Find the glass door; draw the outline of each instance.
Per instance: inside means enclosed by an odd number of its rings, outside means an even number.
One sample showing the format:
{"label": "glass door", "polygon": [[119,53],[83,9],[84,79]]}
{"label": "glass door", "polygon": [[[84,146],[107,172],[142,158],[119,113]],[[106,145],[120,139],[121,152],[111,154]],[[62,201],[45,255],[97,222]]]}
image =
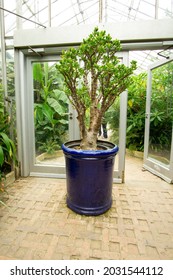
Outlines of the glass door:
{"label": "glass door", "polygon": [[[73,109],[69,104],[68,100],[64,92],[63,77],[58,72],[56,68],[58,61],[48,58],[40,59],[28,58],[27,71],[27,75],[29,74],[28,84],[27,88],[29,101],[28,104],[29,117],[28,130],[30,150],[29,159],[30,163],[30,175],[34,176],[65,177],[65,163],[63,154],[61,148],[62,143],[63,143],[74,138],[79,138],[77,129],[78,125],[75,117],[74,116],[75,113]],[[77,128],[74,130],[73,125]]]}
{"label": "glass door", "polygon": [[[127,115],[127,105],[128,95],[127,91],[125,91],[120,94],[120,99],[118,103],[118,108],[116,108],[116,111],[118,111],[118,119],[116,131],[117,144],[119,147],[119,151],[117,155],[116,156],[114,170],[114,175],[113,182],[118,183],[124,183],[125,179],[125,162],[126,142],[126,135]],[[120,62],[121,63],[125,64],[127,66],[129,63],[129,52],[124,51],[126,52],[119,52],[118,55]],[[116,116],[115,119],[117,119]]]}
{"label": "glass door", "polygon": [[[61,149],[61,143],[65,141],[78,139],[80,138],[79,129],[76,112],[73,107],[69,104],[63,91],[63,80],[56,70],[56,65],[61,57],[53,53],[48,56],[45,48],[45,55],[39,55],[38,51],[34,53],[16,49],[15,51],[16,69],[15,75],[16,79],[16,92],[17,120],[18,150],[21,172],[21,176],[37,176],[63,178],[65,177],[65,164]],[[114,182],[119,183],[124,182],[125,158],[126,132],[127,98],[127,92],[123,92],[120,97],[120,102],[117,127],[118,139],[116,143],[119,147],[119,152],[115,161],[114,178]],[[128,52],[119,53],[120,62],[121,61],[128,66]]]}
{"label": "glass door", "polygon": [[68,115],[69,111],[67,98],[63,90],[63,80],[62,76],[57,74],[56,66],[57,62],[32,62],[33,84],[33,91],[34,113],[34,133],[35,145],[34,149],[35,153],[34,158],[34,162],[41,165],[45,166],[54,165],[59,166],[64,162],[64,158],[61,149],[61,145],[69,139],[69,134]]}
{"label": "glass door", "polygon": [[148,84],[147,93],[146,114],[145,137],[144,160],[144,168],[155,174],[159,176],[168,182],[173,184],[173,58],[171,59],[166,59],[158,62],[150,66],[148,72]]}

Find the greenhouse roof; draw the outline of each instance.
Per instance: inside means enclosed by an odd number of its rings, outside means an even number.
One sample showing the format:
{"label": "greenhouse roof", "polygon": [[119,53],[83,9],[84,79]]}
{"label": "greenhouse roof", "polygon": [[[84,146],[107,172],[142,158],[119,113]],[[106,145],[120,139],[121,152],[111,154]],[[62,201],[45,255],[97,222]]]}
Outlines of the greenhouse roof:
{"label": "greenhouse roof", "polygon": [[[18,0],[5,1],[1,0],[1,15],[3,12],[5,29],[6,45],[12,45],[14,31],[21,28],[24,29],[31,29],[49,27],[69,26],[76,25],[87,25],[92,24],[96,25],[100,23],[104,24],[109,23],[115,23],[120,22],[162,19],[173,19],[173,0],[95,0]],[[141,51],[136,51],[130,52],[130,57],[139,61],[139,70],[145,70],[149,64],[159,58],[158,53],[161,51],[153,50],[145,50]],[[171,53],[172,44],[169,49],[169,54]]]}

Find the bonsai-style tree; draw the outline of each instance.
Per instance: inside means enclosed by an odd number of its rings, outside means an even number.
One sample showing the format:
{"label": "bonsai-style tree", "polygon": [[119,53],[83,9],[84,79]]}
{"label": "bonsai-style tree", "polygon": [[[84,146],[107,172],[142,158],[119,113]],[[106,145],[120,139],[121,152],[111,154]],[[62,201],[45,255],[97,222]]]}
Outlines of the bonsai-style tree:
{"label": "bonsai-style tree", "polygon": [[87,39],[84,39],[80,46],[77,48],[71,48],[68,50],[63,52],[60,62],[57,68],[64,77],[65,91],[70,101],[75,108],[78,114],[77,118],[79,122],[81,141],[80,146],[82,150],[97,150],[97,138],[102,119],[105,113],[115,100],[128,86],[131,82],[131,75],[136,68],[136,62],[132,61],[129,68],[120,62],[116,54],[121,48],[119,40],[113,40],[112,37],[103,30],[99,31],[97,26]]}

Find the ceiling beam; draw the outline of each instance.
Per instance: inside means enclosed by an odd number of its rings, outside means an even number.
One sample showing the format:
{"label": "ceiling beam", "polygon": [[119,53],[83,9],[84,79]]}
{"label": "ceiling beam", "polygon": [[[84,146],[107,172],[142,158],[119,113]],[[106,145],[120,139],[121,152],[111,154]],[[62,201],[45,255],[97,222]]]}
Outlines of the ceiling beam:
{"label": "ceiling beam", "polygon": [[[43,28],[20,30],[16,30],[14,34],[14,47],[19,48],[30,46],[33,47],[48,46],[77,45],[81,43],[83,39],[87,37],[94,29],[95,25],[80,25],[76,26],[71,26],[47,28]],[[123,43],[137,43],[148,42],[163,41],[167,40],[172,41],[173,39],[173,19],[166,19],[164,20],[136,21],[129,22],[109,23],[102,24],[98,25],[101,30],[105,30],[110,33],[113,38],[117,38]]]}

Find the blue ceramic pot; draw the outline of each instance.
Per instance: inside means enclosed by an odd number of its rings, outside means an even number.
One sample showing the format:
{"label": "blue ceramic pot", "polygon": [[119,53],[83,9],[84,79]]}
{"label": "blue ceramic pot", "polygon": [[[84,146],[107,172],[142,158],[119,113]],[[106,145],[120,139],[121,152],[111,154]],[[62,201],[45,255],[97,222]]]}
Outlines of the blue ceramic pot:
{"label": "blue ceramic pot", "polygon": [[118,151],[118,146],[106,141],[98,141],[98,145],[101,149],[94,151],[89,151],[85,150],[75,149],[75,147],[79,147],[80,143],[80,139],[79,141],[71,141],[66,143],[61,146],[65,156],[66,166],[67,190],[67,206],[71,209],[77,213],[87,215],[99,215],[107,211],[111,207],[112,203],[112,193],[113,173],[115,157]]}

